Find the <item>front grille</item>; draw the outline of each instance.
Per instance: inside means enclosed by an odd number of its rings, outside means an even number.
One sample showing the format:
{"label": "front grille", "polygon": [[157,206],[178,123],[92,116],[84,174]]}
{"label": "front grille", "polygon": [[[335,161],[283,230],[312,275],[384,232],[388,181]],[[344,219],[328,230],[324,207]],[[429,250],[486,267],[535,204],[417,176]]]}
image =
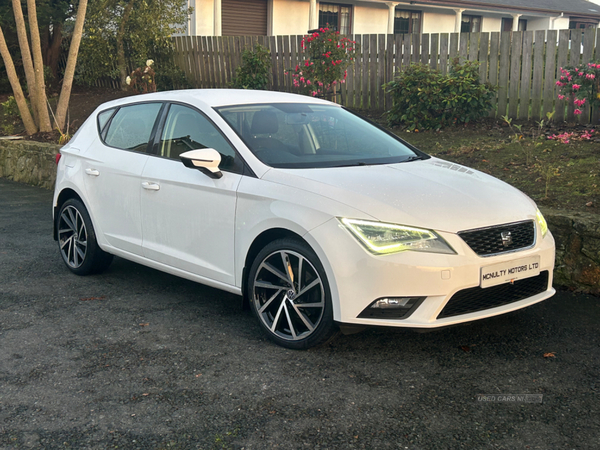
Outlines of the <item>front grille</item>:
{"label": "front grille", "polygon": [[547,290],[548,287],[549,271],[543,271],[537,276],[514,281],[514,284],[508,283],[486,288],[475,287],[462,290],[454,294],[438,316],[438,319],[460,315],[488,309],[505,305],[534,296]]}
{"label": "front grille", "polygon": [[507,224],[486,228],[459,232],[458,234],[478,256],[488,256],[517,250],[530,247],[534,244],[535,238],[535,226],[533,221],[520,222]]}

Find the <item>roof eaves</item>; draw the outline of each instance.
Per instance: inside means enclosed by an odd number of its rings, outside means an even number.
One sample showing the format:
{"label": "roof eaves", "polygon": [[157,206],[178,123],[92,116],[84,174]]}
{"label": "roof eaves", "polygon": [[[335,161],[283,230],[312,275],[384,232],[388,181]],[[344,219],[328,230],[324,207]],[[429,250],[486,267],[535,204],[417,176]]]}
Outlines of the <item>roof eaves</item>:
{"label": "roof eaves", "polygon": [[533,12],[553,15],[554,16],[562,14],[569,16],[586,17],[591,17],[600,19],[600,13],[587,13],[579,11],[560,10],[543,8],[537,8],[521,6],[501,5],[500,4],[492,5],[485,3],[475,1],[461,0],[446,1],[440,0],[420,0],[416,1],[405,2],[414,5],[419,5],[440,6],[460,8],[470,8],[482,10],[487,10],[496,12],[513,11]]}

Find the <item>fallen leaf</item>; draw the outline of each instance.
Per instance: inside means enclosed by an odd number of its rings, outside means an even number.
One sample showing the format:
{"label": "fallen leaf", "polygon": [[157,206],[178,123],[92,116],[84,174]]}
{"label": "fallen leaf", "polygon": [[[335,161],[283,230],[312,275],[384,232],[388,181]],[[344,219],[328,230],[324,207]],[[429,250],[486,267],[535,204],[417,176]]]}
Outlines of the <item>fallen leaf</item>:
{"label": "fallen leaf", "polygon": [[552,358],[556,357],[556,352],[546,352],[548,353],[544,353],[543,356],[545,358]]}
{"label": "fallen leaf", "polygon": [[470,352],[471,350],[472,349],[468,346],[460,346],[459,348],[465,352]]}
{"label": "fallen leaf", "polygon": [[593,206],[593,202],[589,201],[591,202],[586,203],[586,207],[589,207]]}
{"label": "fallen leaf", "polygon": [[149,393],[144,393],[141,395],[145,396],[149,396]]}
{"label": "fallen leaf", "polygon": [[149,323],[140,323],[139,326],[144,327],[149,326]]}

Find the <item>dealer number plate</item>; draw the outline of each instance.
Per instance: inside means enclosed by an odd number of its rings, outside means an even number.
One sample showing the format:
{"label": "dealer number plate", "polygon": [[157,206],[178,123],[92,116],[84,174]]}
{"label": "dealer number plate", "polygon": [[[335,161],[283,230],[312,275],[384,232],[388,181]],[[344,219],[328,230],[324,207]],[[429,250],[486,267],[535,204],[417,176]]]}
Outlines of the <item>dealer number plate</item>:
{"label": "dealer number plate", "polygon": [[481,287],[485,288],[517,280],[531,277],[539,275],[540,271],[540,256],[529,257],[513,260],[484,267],[481,270]]}

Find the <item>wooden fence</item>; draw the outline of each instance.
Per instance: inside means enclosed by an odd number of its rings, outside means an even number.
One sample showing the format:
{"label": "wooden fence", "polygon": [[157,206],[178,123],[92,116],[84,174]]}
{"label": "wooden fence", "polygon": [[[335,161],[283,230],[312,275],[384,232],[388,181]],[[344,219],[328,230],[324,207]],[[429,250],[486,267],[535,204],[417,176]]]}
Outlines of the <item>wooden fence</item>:
{"label": "wooden fence", "polygon": [[[341,86],[341,104],[358,109],[385,110],[391,106],[391,98],[380,86],[393,79],[396,73],[412,63],[418,62],[429,65],[446,73],[453,57],[480,62],[480,80],[498,87],[491,116],[499,118],[507,114],[510,118],[541,120],[554,111],[554,120],[590,122],[589,105],[581,116],[574,116],[573,105],[558,99],[555,84],[561,67],[600,59],[600,33],[596,34],[596,29],[588,28],[584,32],[567,30],[511,32],[396,35],[356,35],[351,38],[361,45],[355,63],[349,68],[347,82]],[[304,57],[300,44],[302,36],[276,36],[228,37],[193,36],[174,38],[176,64],[184,70],[191,85],[197,88],[219,88],[231,86],[236,68],[240,65],[242,51],[258,43],[270,49],[272,61],[272,84],[269,89],[294,92],[292,77],[287,71],[301,63]],[[595,110],[593,119],[597,122],[600,116]]]}

